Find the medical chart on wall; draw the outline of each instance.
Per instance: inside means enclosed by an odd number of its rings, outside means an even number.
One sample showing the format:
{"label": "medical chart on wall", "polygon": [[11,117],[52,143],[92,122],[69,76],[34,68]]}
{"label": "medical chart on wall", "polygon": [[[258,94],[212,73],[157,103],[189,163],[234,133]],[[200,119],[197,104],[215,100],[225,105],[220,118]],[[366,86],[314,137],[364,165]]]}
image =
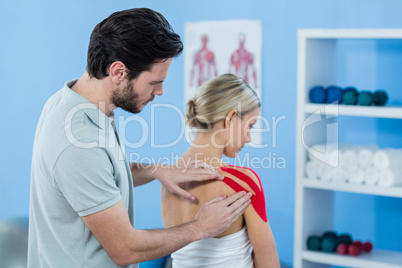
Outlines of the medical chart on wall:
{"label": "medical chart on wall", "polygon": [[[190,98],[194,97],[195,93],[199,86],[215,76],[227,73],[232,73],[241,77],[252,88],[256,91],[262,103],[261,84],[262,86],[262,30],[261,21],[251,20],[236,20],[230,21],[193,22],[185,24],[184,55],[185,56],[184,73],[185,105]],[[253,144],[261,144],[261,133],[256,131],[252,133]],[[256,129],[258,129],[261,122],[256,123]]]}

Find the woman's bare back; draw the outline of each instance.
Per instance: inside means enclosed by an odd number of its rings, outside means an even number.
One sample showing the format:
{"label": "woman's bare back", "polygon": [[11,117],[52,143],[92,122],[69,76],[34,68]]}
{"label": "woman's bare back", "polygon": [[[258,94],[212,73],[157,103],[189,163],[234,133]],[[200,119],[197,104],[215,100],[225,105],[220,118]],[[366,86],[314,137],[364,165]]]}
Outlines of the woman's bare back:
{"label": "woman's bare back", "polygon": [[[196,215],[202,204],[217,196],[224,195],[229,196],[235,193],[235,191],[222,181],[213,180],[211,181],[185,183],[182,188],[191,192],[196,197],[196,201],[190,201],[168,192],[163,186],[162,189],[162,197],[161,201],[162,215],[165,228],[167,228],[183,224],[195,220]],[[245,224],[244,217],[241,216],[232,224],[228,230],[216,237],[218,238],[235,233],[241,230]],[[253,192],[247,184],[240,179],[218,168],[217,170],[219,174],[225,177],[228,177],[238,182],[247,191]]]}

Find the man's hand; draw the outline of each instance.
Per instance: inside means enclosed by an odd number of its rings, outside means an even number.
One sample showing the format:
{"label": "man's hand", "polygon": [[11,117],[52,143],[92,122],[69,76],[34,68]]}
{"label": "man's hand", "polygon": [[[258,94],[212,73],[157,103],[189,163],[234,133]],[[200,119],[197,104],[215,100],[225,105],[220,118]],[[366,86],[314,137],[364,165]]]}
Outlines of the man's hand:
{"label": "man's hand", "polygon": [[196,216],[196,223],[198,228],[202,235],[202,239],[207,238],[214,237],[226,231],[237,218],[242,215],[246,207],[251,203],[250,199],[252,195],[251,193],[246,194],[244,191],[242,191],[232,195],[228,197],[224,196],[220,196],[216,197],[209,201],[203,204]]}
{"label": "man's hand", "polygon": [[156,171],[156,177],[166,189],[170,192],[178,195],[190,200],[194,200],[195,198],[190,192],[186,191],[181,188],[181,184],[193,181],[201,181],[210,180],[214,179],[223,180],[223,177],[219,175],[217,171],[209,165],[201,161],[191,161],[187,167],[181,167],[174,165],[166,167],[158,167]]}

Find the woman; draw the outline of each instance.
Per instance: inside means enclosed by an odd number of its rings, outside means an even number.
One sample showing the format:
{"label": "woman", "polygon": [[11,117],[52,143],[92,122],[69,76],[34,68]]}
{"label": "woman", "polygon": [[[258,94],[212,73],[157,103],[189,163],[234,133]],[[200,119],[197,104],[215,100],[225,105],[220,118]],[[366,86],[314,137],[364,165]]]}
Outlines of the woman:
{"label": "woman", "polygon": [[215,238],[206,239],[194,242],[172,254],[174,268],[185,267],[232,267],[274,267],[279,268],[279,262],[273,236],[266,217],[264,196],[262,186],[257,174],[251,169],[229,165],[222,161],[222,156],[235,157],[245,144],[250,141],[250,129],[255,123],[259,112],[260,102],[255,92],[240,78],[231,74],[225,74],[212,79],[199,88],[194,99],[188,101],[186,119],[188,125],[197,129],[193,143],[180,159],[181,163],[189,163],[194,160],[204,162],[215,168],[224,179],[223,181],[194,182],[183,184],[182,188],[192,192],[198,199],[194,202],[190,201],[173,194],[162,188],[162,214],[165,228],[176,226],[194,220],[197,212],[203,203],[219,195],[229,195],[242,190],[253,193],[252,202],[245,210],[243,216],[238,218],[229,229]]}

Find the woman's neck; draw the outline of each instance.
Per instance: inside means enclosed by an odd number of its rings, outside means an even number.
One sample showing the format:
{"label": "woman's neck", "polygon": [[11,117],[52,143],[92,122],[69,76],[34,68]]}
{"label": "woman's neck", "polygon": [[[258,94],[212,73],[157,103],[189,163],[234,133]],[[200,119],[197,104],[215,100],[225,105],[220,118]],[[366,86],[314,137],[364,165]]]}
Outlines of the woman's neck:
{"label": "woman's neck", "polygon": [[224,150],[224,147],[221,143],[219,139],[215,135],[215,139],[212,139],[212,133],[206,132],[201,133],[197,131],[193,142],[187,151],[183,155],[182,157],[188,160],[202,161],[210,165],[215,168],[220,168],[222,165],[222,158]]}

